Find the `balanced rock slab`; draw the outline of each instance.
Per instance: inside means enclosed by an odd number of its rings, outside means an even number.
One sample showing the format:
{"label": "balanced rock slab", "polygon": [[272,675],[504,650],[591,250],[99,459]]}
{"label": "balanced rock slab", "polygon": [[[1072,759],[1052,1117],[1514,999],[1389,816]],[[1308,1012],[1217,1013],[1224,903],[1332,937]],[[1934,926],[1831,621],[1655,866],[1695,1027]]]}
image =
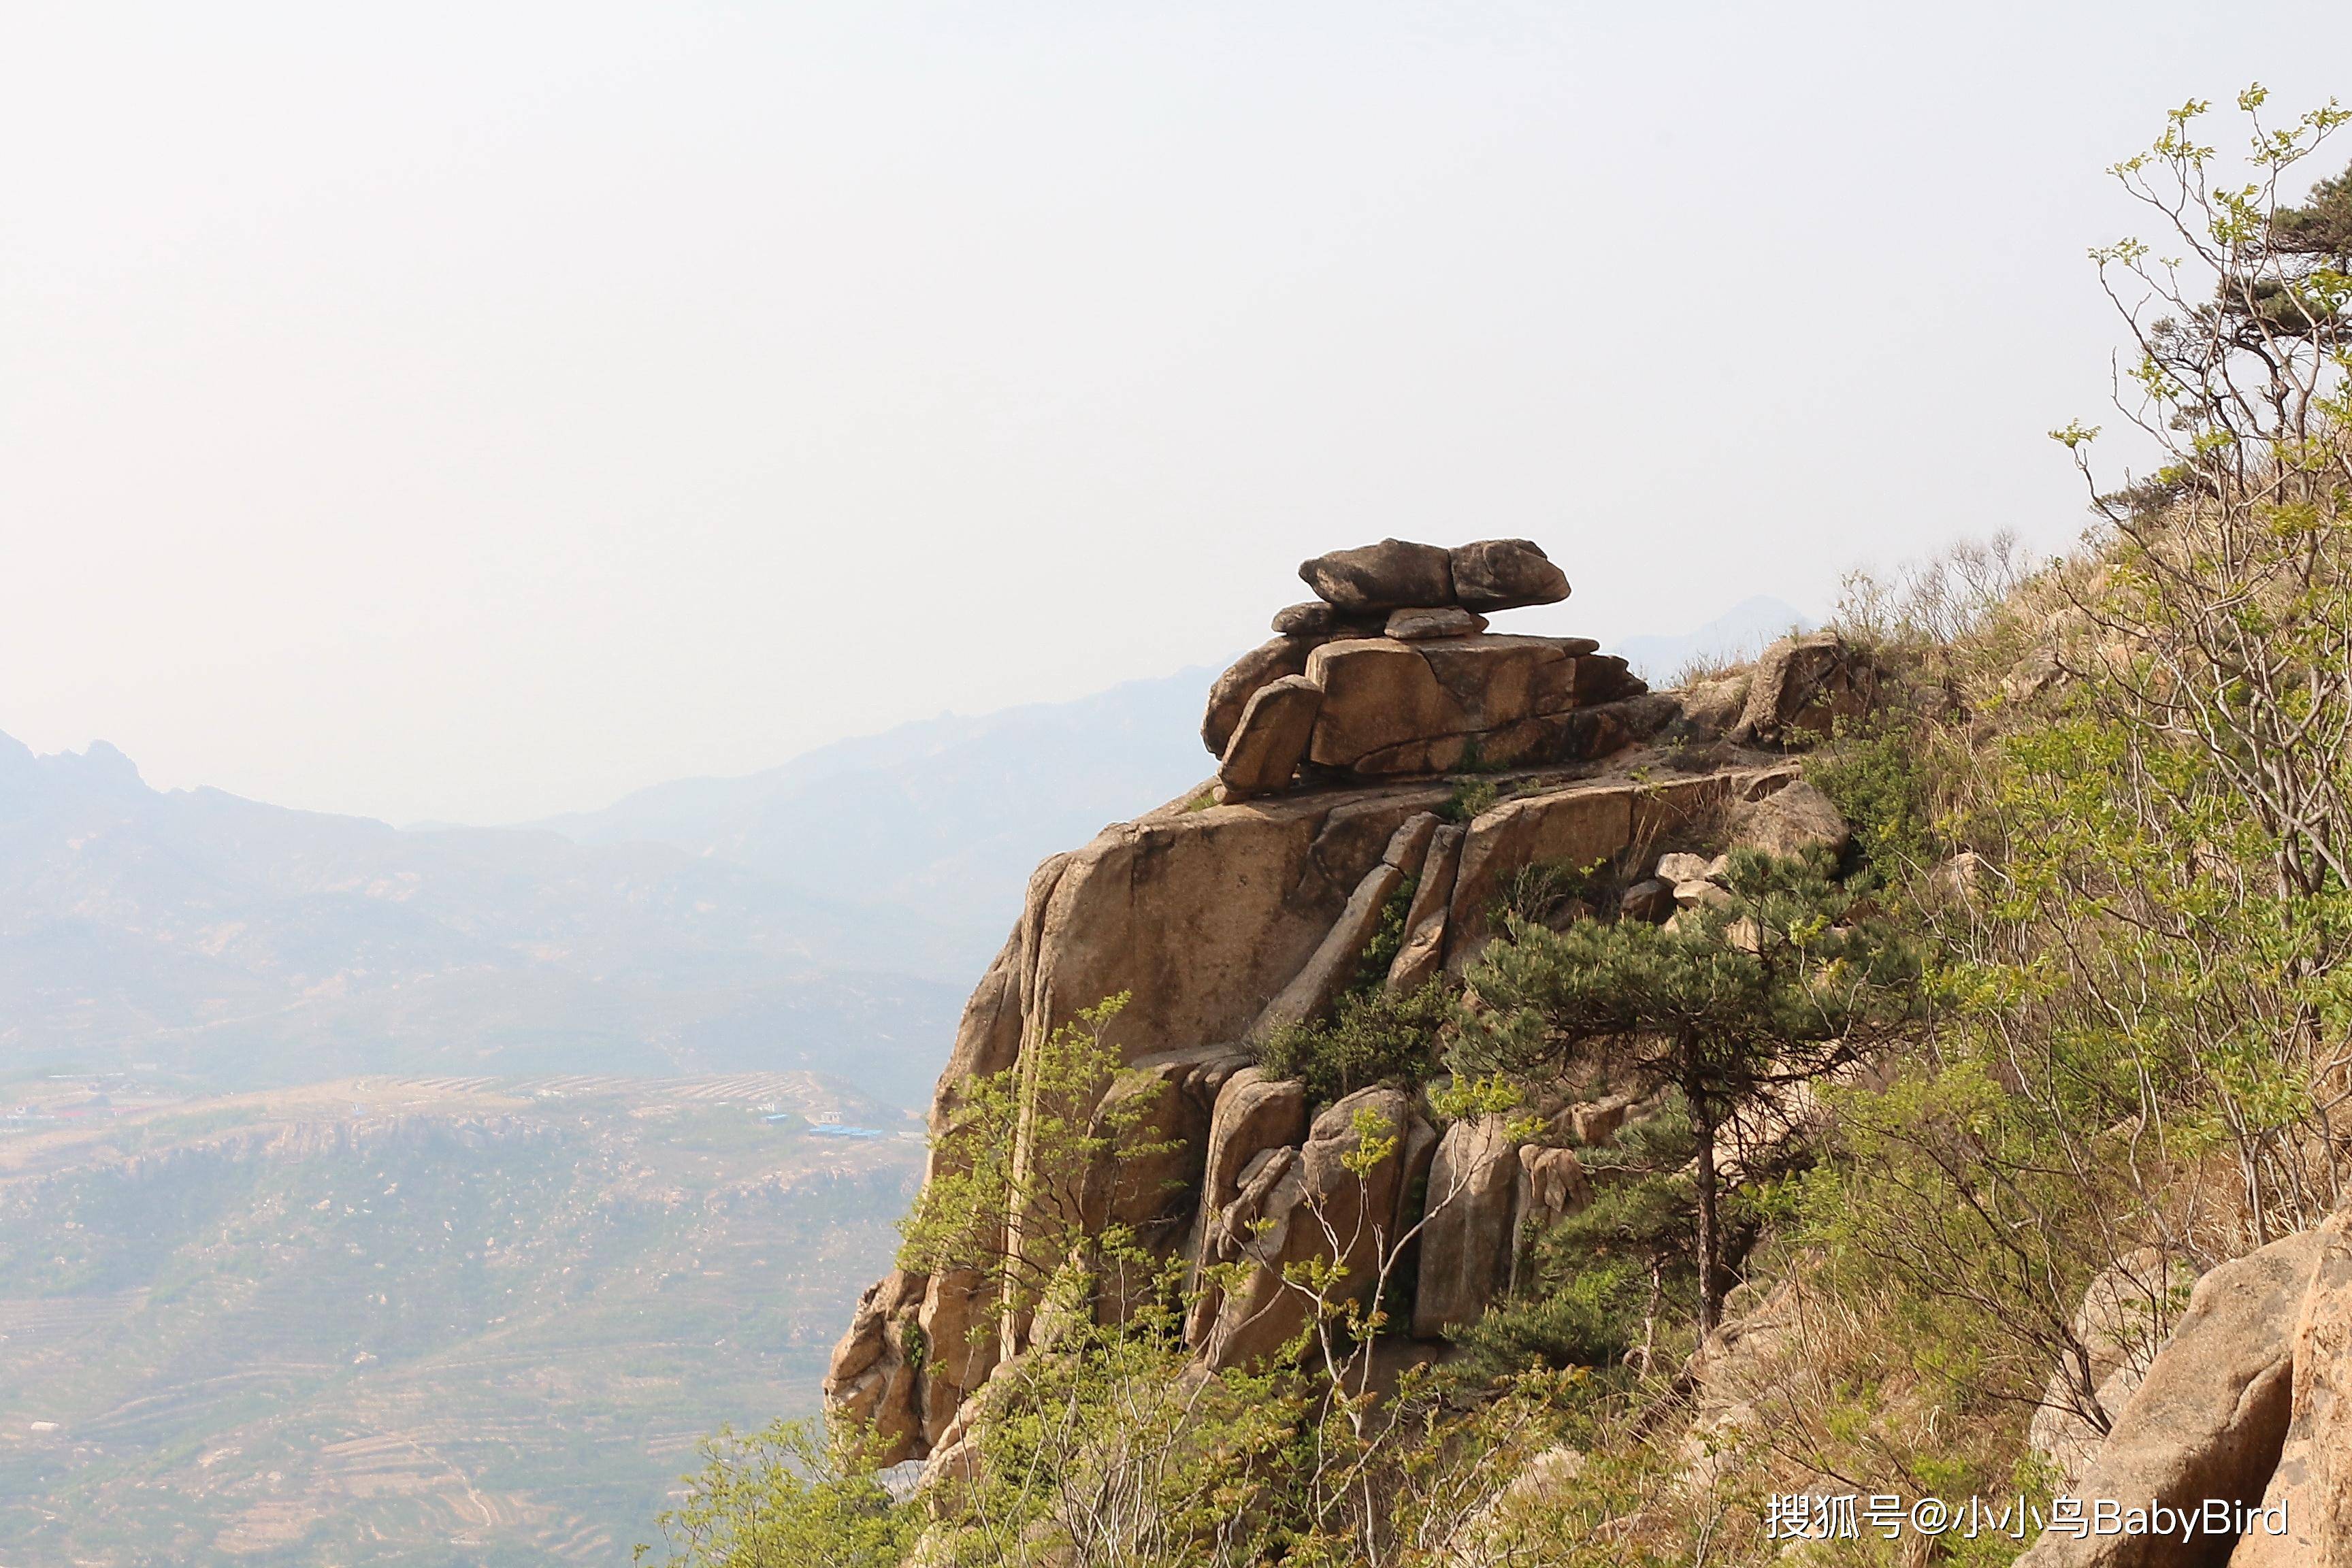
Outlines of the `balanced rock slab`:
{"label": "balanced rock slab", "polygon": [[1258,689],[1249,699],[1229,741],[1219,767],[1220,800],[1234,800],[1286,790],[1306,755],[1324,698],[1323,689],[1303,675],[1280,678]]}
{"label": "balanced rock slab", "polygon": [[1362,615],[1416,606],[1449,605],[1455,603],[1449,552],[1441,547],[1387,538],[1376,544],[1335,552],[1306,561],[1299,568],[1299,576],[1320,598],[1343,615]]}
{"label": "balanced rock slab", "polygon": [[1570,585],[1561,570],[1549,561],[1540,547],[1527,540],[1503,539],[1475,542],[1449,551],[1449,563],[1455,602],[1467,610],[1487,612],[1563,601],[1570,596]]}
{"label": "balanced rock slab", "polygon": [[1486,630],[1488,624],[1485,617],[1456,606],[1394,610],[1385,619],[1381,635],[1392,639],[1412,641],[1474,636]]}
{"label": "balanced rock slab", "polygon": [[1201,733],[1204,746],[1222,760],[1251,698],[1262,688],[1278,679],[1305,673],[1310,653],[1327,638],[1317,636],[1278,636],[1243,655],[1211,687]]}

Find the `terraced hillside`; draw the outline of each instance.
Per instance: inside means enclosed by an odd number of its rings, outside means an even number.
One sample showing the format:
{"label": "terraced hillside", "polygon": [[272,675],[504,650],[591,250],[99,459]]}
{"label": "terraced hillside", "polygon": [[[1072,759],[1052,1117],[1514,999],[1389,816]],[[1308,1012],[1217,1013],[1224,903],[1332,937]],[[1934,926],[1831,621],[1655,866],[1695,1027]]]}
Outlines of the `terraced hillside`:
{"label": "terraced hillside", "polygon": [[0,1088],[0,1566],[625,1563],[703,1433],[814,1408],[829,1342],[863,1282],[886,1262],[921,1159],[907,1117],[806,1073],[706,1079],[348,1080],[273,1094],[180,1098],[122,1079],[25,1079]]}

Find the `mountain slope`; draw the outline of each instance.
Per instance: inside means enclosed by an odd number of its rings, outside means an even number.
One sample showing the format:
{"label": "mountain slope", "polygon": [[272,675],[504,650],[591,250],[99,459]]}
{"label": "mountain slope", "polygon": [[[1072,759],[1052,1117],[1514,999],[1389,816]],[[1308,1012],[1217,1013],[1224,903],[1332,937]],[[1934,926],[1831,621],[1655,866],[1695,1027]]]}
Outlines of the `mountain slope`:
{"label": "mountain slope", "polygon": [[824,1344],[866,1274],[885,1264],[923,1153],[917,1139],[819,1137],[790,1111],[905,1127],[904,1119],[803,1073],[711,1079],[359,1080],[224,1098],[156,1101],[123,1081],[9,1083],[0,1162],[0,1563],[209,1567],[373,1563],[390,1568],[625,1564],[703,1431],[813,1408]]}
{"label": "mountain slope", "polygon": [[947,716],[820,748],[779,767],[740,778],[681,780],[644,789],[601,811],[554,817],[534,825],[585,845],[657,843],[755,872],[784,888],[872,906],[919,910],[953,935],[967,975],[982,971],[1018,912],[1022,887],[1040,859],[1087,839],[1106,824],[1139,814],[1183,792],[1214,771],[1197,737],[1202,697],[1214,673],[1203,668],[1157,679],[1129,682],[1071,703],[1029,705],[976,718]]}
{"label": "mountain slope", "polygon": [[798,1068],[836,1072],[897,1104],[920,1103],[945,1053],[961,998],[1002,941],[1036,861],[1183,790],[1209,771],[1194,733],[1205,671],[1126,685],[1076,702],[930,721],[825,747],[748,779],[682,781],[641,792],[605,810],[524,827],[413,827],[271,806],[210,789],[157,792],[115,747],[41,757],[0,736],[0,1066],[153,1067],[222,1086],[282,1085],[362,1072],[662,1074]]}
{"label": "mountain slope", "polygon": [[[656,1072],[798,1067],[841,1070],[895,1101],[919,1095],[935,1068],[956,1005],[954,943],[918,910],[879,910],[782,886],[751,871],[655,844],[581,847],[550,832],[469,829],[406,833],[373,821],[285,810],[210,790],[156,792],[111,746],[44,759],[0,738],[0,1050],[14,1063],[63,1060],[100,1068],[142,1061],[223,1084],[289,1083],[353,1071]],[[895,971],[871,966],[884,953],[901,960]]]}

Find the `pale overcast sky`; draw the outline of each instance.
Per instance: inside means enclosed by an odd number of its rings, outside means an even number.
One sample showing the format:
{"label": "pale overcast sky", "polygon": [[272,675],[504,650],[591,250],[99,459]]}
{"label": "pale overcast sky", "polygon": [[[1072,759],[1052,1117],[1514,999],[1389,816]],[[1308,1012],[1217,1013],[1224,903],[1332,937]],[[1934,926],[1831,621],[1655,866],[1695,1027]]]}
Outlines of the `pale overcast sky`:
{"label": "pale overcast sky", "polygon": [[499,821],[596,805],[660,778],[756,770],[824,741],[933,713],[1066,697],[1223,657],[1259,638],[1305,554],[1381,537],[1535,536],[1577,585],[1570,605],[1517,619],[1608,637],[1688,629],[1756,593],[1825,608],[1841,571],[2008,525],[2053,546],[2077,529],[2081,496],[2044,430],[2103,407],[2111,329],[2083,253],[2134,222],[2098,171],[2150,136],[2169,103],[2263,79],[2296,106],[2352,89],[2352,8],[2338,4],[1842,5],[966,4],[253,5],[11,5],[0,33],[0,728],[45,752],[110,739],[163,786],[208,783],[275,802],[391,817]]}

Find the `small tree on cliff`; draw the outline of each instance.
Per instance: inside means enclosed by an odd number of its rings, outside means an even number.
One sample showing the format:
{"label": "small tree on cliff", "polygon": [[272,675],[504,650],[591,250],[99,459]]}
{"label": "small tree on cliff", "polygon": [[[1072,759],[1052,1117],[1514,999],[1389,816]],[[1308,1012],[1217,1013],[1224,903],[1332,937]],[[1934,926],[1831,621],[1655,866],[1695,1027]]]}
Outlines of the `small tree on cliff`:
{"label": "small tree on cliff", "polygon": [[1872,922],[1841,923],[1852,902],[1817,862],[1739,851],[1730,857],[1724,903],[1684,910],[1670,930],[1637,921],[1578,921],[1561,931],[1509,918],[1507,941],[1492,944],[1468,977],[1485,1009],[1468,1016],[1452,1057],[1457,1071],[1547,1077],[1588,1061],[1629,1067],[1649,1083],[1680,1091],[1697,1135],[1696,1189],[1699,1335],[1716,1328],[1727,1289],[1718,1204],[1718,1142],[1727,1125],[1744,1112],[1768,1110],[1790,1089],[1843,1066],[1913,1016],[1916,968],[1906,950]]}
{"label": "small tree on cliff", "polygon": [[1121,1056],[1105,1033],[1129,999],[1121,992],[1027,1045],[1015,1067],[974,1079],[935,1154],[931,1171],[902,1227],[901,1267],[933,1275],[964,1270],[978,1276],[1018,1315],[1035,1308],[1056,1276],[1075,1264],[1091,1270],[1108,1258],[1129,1258],[1133,1252],[1130,1231],[1089,1213],[1088,1194],[1100,1189],[1105,1170],[1162,1152],[1169,1146],[1150,1136],[1153,1094],[1111,1095],[1121,1073]]}

